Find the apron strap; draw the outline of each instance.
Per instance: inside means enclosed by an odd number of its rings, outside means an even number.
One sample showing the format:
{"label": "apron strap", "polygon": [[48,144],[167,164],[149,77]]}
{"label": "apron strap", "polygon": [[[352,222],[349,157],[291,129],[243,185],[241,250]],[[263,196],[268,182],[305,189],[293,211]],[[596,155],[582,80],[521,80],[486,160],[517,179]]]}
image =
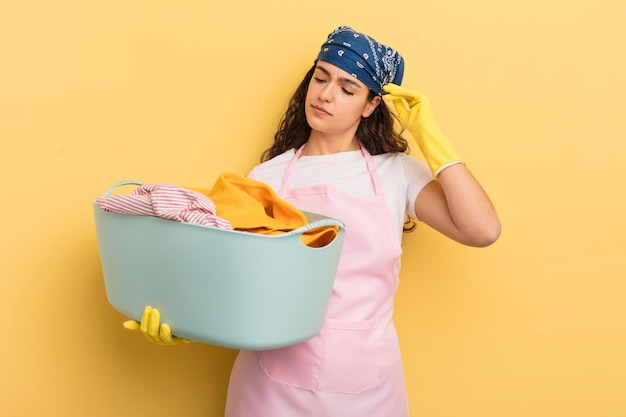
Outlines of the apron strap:
{"label": "apron strap", "polygon": [[283,198],[290,187],[292,175],[293,170],[296,162],[299,158],[306,144],[304,144],[296,151],[294,156],[289,162],[286,168],[278,195]]}
{"label": "apron strap", "polygon": [[[376,196],[383,196],[383,190],[381,182],[376,170],[375,163],[371,155],[361,144],[360,147],[362,153],[365,159],[367,169],[370,175]],[[301,155],[306,144],[304,144],[296,151],[293,157],[289,162],[286,168],[278,195],[282,198],[290,188],[294,168],[297,161]]]}

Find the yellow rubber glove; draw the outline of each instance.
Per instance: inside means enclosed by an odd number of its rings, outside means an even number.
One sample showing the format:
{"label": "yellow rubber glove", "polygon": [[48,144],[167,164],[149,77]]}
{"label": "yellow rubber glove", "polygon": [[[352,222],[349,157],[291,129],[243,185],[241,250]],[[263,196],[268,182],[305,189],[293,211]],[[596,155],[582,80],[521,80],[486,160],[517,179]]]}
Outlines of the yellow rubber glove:
{"label": "yellow rubber glove", "polygon": [[175,336],[173,336],[169,324],[160,324],[160,314],[159,310],[150,306],[146,306],[142,315],[141,322],[138,322],[134,320],[124,321],[123,326],[129,330],[140,331],[150,341],[159,345],[177,345],[189,343],[192,341],[191,340]]}
{"label": "yellow rubber glove", "polygon": [[383,97],[386,101],[393,103],[400,120],[416,141],[435,177],[444,169],[453,164],[462,162],[448,139],[440,129],[434,119],[430,99],[422,93],[404,88],[390,83],[383,88],[386,93]]}

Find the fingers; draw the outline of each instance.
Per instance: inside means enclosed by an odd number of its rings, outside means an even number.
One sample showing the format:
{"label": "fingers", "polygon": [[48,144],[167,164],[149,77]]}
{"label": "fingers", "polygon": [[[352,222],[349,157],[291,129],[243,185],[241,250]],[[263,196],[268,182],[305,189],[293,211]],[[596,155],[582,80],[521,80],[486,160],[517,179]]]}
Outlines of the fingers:
{"label": "fingers", "polygon": [[156,309],[150,306],[146,306],[143,312],[140,325],[140,330],[144,335],[148,339],[156,343],[160,343],[159,331],[160,323],[160,312]]}
{"label": "fingers", "polygon": [[160,335],[161,339],[164,344],[173,345],[183,344],[190,343],[191,340],[176,336],[172,334],[170,326],[167,324],[161,324],[161,330]]}
{"label": "fingers", "polygon": [[141,324],[138,322],[134,320],[129,320],[122,323],[125,329],[136,331],[140,331]]}
{"label": "fingers", "polygon": [[[393,102],[397,110],[400,110],[400,104],[402,104],[402,108],[406,109],[407,104],[409,109],[411,109],[422,103],[426,98],[423,94],[417,91],[408,89],[394,84],[388,84],[383,87],[383,90],[389,94],[383,95],[384,100]],[[406,100],[406,105],[402,102]]]}
{"label": "fingers", "polygon": [[398,85],[391,83],[387,84],[383,86],[383,91],[389,94],[393,95],[397,95],[397,94],[407,90],[408,89],[403,88]]}
{"label": "fingers", "polygon": [[160,338],[163,343],[168,344],[172,344],[173,342],[172,338],[173,339],[170,326],[167,324],[162,324],[160,330]]}
{"label": "fingers", "polygon": [[393,107],[397,115],[403,122],[407,121],[409,116],[410,110],[407,106],[405,100],[400,98],[393,97],[387,100]]}
{"label": "fingers", "polygon": [[155,343],[161,345],[172,345],[176,344],[189,343],[190,340],[178,337],[172,335],[171,328],[167,323],[161,324],[160,319],[160,311],[157,309],[150,306],[145,306],[140,323],[134,320],[129,320],[123,323],[124,327],[131,330],[140,330],[146,338]]}
{"label": "fingers", "polygon": [[150,306],[146,306],[143,311],[141,320],[140,325],[140,329],[142,333],[147,334],[148,330],[148,325],[150,318],[150,316],[152,311],[152,307]]}
{"label": "fingers", "polygon": [[160,313],[158,309],[152,308],[150,312],[148,321],[147,326],[147,337],[151,340],[156,343],[161,343],[160,334],[160,326],[161,328],[160,319]]}
{"label": "fingers", "polygon": [[394,100],[399,99],[405,99],[408,101],[412,101],[420,97],[420,93],[419,92],[402,87],[391,83],[384,86],[383,89],[387,94],[382,97],[388,99]]}
{"label": "fingers", "polygon": [[402,120],[404,120],[408,119],[409,114],[410,110],[410,107],[407,107],[407,105],[404,100],[400,99],[398,99],[393,101],[393,104],[397,114]]}
{"label": "fingers", "polygon": [[404,102],[404,100],[408,100],[408,97],[401,95],[391,94],[387,94],[383,96],[383,100],[387,102],[390,102],[395,104],[398,102]]}
{"label": "fingers", "polygon": [[407,121],[410,113],[412,109],[416,107],[419,102],[419,100],[414,97],[410,97],[407,95],[402,95],[388,94],[384,96],[384,100],[389,103],[393,104],[396,114],[399,116],[401,120]]}

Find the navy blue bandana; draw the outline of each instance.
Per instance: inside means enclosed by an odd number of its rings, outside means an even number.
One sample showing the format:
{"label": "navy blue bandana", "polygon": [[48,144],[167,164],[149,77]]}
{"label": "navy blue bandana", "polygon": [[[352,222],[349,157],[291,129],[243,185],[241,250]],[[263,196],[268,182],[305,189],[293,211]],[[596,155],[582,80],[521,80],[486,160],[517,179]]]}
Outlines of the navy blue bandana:
{"label": "navy blue bandana", "polygon": [[402,81],[404,69],[404,61],[401,55],[395,50],[378,42],[366,34],[357,32],[348,26],[339,26],[331,32],[322,47],[315,61],[321,60],[336,66],[349,73],[365,84],[371,90],[379,95],[383,95],[383,86],[389,83],[400,85]]}

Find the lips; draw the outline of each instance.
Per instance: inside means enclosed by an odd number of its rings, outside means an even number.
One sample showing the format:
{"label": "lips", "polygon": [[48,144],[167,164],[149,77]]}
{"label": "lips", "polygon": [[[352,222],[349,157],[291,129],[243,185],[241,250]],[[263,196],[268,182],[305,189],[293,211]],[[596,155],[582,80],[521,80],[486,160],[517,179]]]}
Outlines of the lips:
{"label": "lips", "polygon": [[328,115],[332,115],[329,112],[322,107],[320,106],[312,105],[311,107],[318,112],[321,113]]}

